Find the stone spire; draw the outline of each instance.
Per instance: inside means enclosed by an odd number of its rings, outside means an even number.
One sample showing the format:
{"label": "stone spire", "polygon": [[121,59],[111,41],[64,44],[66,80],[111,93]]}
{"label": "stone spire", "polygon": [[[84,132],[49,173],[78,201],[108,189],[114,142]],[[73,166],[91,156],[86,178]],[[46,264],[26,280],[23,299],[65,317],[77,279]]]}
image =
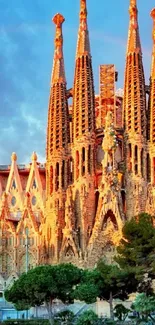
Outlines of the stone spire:
{"label": "stone spire", "polygon": [[45,211],[46,217],[46,222],[44,232],[46,240],[46,244],[49,250],[49,260],[51,263],[51,259],[58,259],[62,238],[62,230],[65,225],[65,209],[66,191],[68,184],[68,145],[70,141],[68,104],[65,73],[63,51],[63,44],[62,25],[65,19],[62,15],[58,13],[54,16],[53,21],[56,26],[55,46],[52,75],[51,80],[50,98],[49,103],[48,116],[47,139],[46,168],[46,207]]}
{"label": "stone spire", "polygon": [[129,25],[125,72],[124,97],[124,124],[125,131],[124,136],[126,171],[125,175],[126,189],[126,204],[127,218],[131,218],[132,216],[144,211],[145,211],[146,187],[146,102],[145,83],[140,38],[138,22],[138,12],[136,0],[130,0],[129,13],[130,18]]}
{"label": "stone spire", "polygon": [[55,48],[52,74],[49,106],[48,115],[47,142],[47,167],[49,167],[47,178],[47,190],[48,194],[54,191],[58,190],[59,187],[65,187],[67,175],[66,176],[67,171],[65,159],[67,155],[68,144],[70,140],[69,137],[69,121],[68,106],[67,97],[66,82],[64,66],[63,50],[63,46],[62,25],[65,19],[62,15],[58,13],[54,16],[53,21],[56,26],[55,44]]}
{"label": "stone spire", "polygon": [[95,111],[94,90],[94,86],[92,68],[92,62],[91,58],[90,49],[89,35],[87,23],[87,15],[86,0],[80,0],[80,23],[79,27],[78,36],[76,56],[75,70],[74,81],[73,104],[73,142],[84,134],[89,135],[93,133],[95,128]]}
{"label": "stone spire", "polygon": [[126,132],[132,134],[136,133],[137,134],[141,134],[145,135],[146,131],[146,106],[145,87],[144,72],[143,70],[142,55],[140,39],[138,23],[138,11],[137,7],[136,0],[130,0],[130,5],[129,10],[130,20],[129,25],[128,40],[126,58],[125,78],[124,93],[124,102],[125,122],[125,126]]}
{"label": "stone spire", "polygon": [[[95,184],[95,179],[94,175],[95,171],[95,105],[94,86],[90,48],[89,35],[87,21],[87,13],[86,0],[80,0],[80,12],[79,19],[80,21],[79,26],[76,55],[74,80],[73,95],[73,107],[72,136],[73,134],[72,156],[74,167],[74,180],[75,200],[76,212],[75,218],[76,230],[79,234],[80,248],[84,254],[93,223],[95,207],[95,192],[94,188]],[[79,208],[79,194],[81,201],[81,208]],[[86,196],[89,203],[86,206]]]}
{"label": "stone spire", "polygon": [[130,20],[129,31],[128,38],[128,42],[127,53],[131,53],[135,51],[141,52],[141,48],[140,39],[138,23],[138,12],[136,0],[131,0],[130,3],[129,10]]}
{"label": "stone spire", "polygon": [[148,120],[150,135],[149,133],[149,138],[151,142],[151,144],[155,144],[155,7],[151,12],[151,16],[153,20],[153,27],[152,36],[153,42],[152,59],[151,69],[150,84],[150,92],[149,109],[149,122]]}
{"label": "stone spire", "polygon": [[80,23],[78,36],[77,49],[76,58],[77,58],[84,54],[90,55],[90,50],[89,33],[87,23],[87,13],[86,0],[81,0],[80,3]]}
{"label": "stone spire", "polygon": [[56,14],[52,19],[54,23],[56,26],[55,42],[55,47],[54,58],[52,75],[51,82],[51,86],[57,82],[66,83],[65,72],[64,66],[63,47],[63,40],[62,29],[62,25],[65,20],[63,16],[60,14]]}

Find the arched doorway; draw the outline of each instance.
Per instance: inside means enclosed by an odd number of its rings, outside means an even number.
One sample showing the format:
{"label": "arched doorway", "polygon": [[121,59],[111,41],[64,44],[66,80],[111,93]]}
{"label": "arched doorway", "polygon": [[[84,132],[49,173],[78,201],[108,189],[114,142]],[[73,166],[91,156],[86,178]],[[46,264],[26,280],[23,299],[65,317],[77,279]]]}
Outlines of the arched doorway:
{"label": "arched doorway", "polygon": [[112,210],[108,210],[104,217],[102,226],[102,230],[106,229],[110,224],[117,230],[118,230],[118,226],[117,223],[116,218]]}

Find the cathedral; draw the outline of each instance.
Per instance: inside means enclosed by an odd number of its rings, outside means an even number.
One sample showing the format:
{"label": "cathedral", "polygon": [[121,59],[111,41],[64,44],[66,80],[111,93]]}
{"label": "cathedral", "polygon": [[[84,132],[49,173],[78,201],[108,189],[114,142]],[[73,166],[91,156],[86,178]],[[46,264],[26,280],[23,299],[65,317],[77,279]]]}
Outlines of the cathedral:
{"label": "cathedral", "polygon": [[122,227],[125,221],[142,212],[155,213],[155,8],[150,12],[153,20],[153,43],[150,85],[145,84],[138,20],[138,12],[136,0],[130,0],[129,11],[129,26],[126,56],[124,88],[116,91],[116,84],[118,75],[114,64],[108,65],[100,65],[99,73],[100,77],[99,88],[99,94],[95,94],[93,77],[91,52],[87,19],[87,7],[86,0],[80,0],[79,26],[75,61],[74,82],[71,89],[67,89],[63,51],[63,33],[62,28],[65,18],[59,13],[54,16],[53,21],[55,28],[55,44],[48,113],[46,151],[46,164],[38,163],[37,153],[33,152],[30,163],[26,165],[17,164],[17,155],[13,152],[11,156],[11,164],[7,166],[0,165],[0,293],[22,273],[35,266],[42,264],[66,262],[71,262],[81,267],[93,267],[100,257],[105,257],[110,264],[122,236]]}

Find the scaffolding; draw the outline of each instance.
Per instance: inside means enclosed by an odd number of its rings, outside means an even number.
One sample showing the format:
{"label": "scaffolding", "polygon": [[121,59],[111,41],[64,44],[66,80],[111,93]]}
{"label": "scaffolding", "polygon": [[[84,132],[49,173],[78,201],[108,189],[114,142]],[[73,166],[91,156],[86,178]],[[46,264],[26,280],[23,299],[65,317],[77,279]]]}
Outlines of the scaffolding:
{"label": "scaffolding", "polygon": [[99,113],[100,125],[101,127],[105,127],[105,120],[106,114],[108,110],[112,111],[114,116],[114,124],[116,120],[115,105],[115,81],[117,81],[117,73],[115,70],[115,66],[111,64],[112,65],[100,65],[99,70],[99,74],[100,78],[99,82],[100,88],[100,105],[99,103],[100,109]]}

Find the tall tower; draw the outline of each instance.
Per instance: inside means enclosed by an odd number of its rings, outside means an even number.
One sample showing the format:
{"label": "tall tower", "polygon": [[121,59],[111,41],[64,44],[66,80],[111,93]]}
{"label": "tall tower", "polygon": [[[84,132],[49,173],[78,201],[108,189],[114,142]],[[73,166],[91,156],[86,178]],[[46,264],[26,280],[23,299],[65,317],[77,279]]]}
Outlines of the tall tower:
{"label": "tall tower", "polygon": [[136,0],[130,0],[129,13],[130,17],[126,58],[125,76],[124,95],[125,133],[124,142],[125,140],[126,166],[126,184],[127,188],[126,192],[127,208],[127,217],[129,218],[144,210],[145,202],[144,191],[146,176],[146,168],[145,164],[146,158],[146,104],[145,83],[142,59],[142,54],[139,31],[138,20],[138,12]]}
{"label": "tall tower", "polygon": [[[94,184],[95,162],[95,108],[94,85],[92,67],[92,62],[90,48],[89,35],[87,21],[87,11],[86,0],[80,0],[80,20],[77,44],[74,81],[73,96],[73,105],[72,154],[74,165],[74,189],[75,211],[75,226],[79,234],[79,246],[83,252],[90,236],[92,228],[94,216]],[[87,199],[87,205],[85,204]]]}
{"label": "tall tower", "polygon": [[55,48],[51,81],[51,85],[49,105],[48,116],[47,139],[46,186],[46,238],[49,245],[49,251],[52,256],[50,257],[58,259],[62,238],[62,232],[65,222],[65,206],[66,192],[68,180],[67,172],[68,166],[68,145],[70,140],[69,131],[69,120],[67,96],[63,51],[63,44],[62,25],[65,19],[61,14],[56,14],[53,19],[54,24],[56,25]]}
{"label": "tall tower", "polygon": [[147,158],[147,165],[148,181],[150,181],[152,185],[155,185],[155,7],[151,12],[151,16],[153,20],[153,26],[152,37],[153,41],[152,60],[151,68],[150,85],[150,91],[149,106],[148,113],[149,111],[148,118],[148,127],[149,145],[149,152]]}

